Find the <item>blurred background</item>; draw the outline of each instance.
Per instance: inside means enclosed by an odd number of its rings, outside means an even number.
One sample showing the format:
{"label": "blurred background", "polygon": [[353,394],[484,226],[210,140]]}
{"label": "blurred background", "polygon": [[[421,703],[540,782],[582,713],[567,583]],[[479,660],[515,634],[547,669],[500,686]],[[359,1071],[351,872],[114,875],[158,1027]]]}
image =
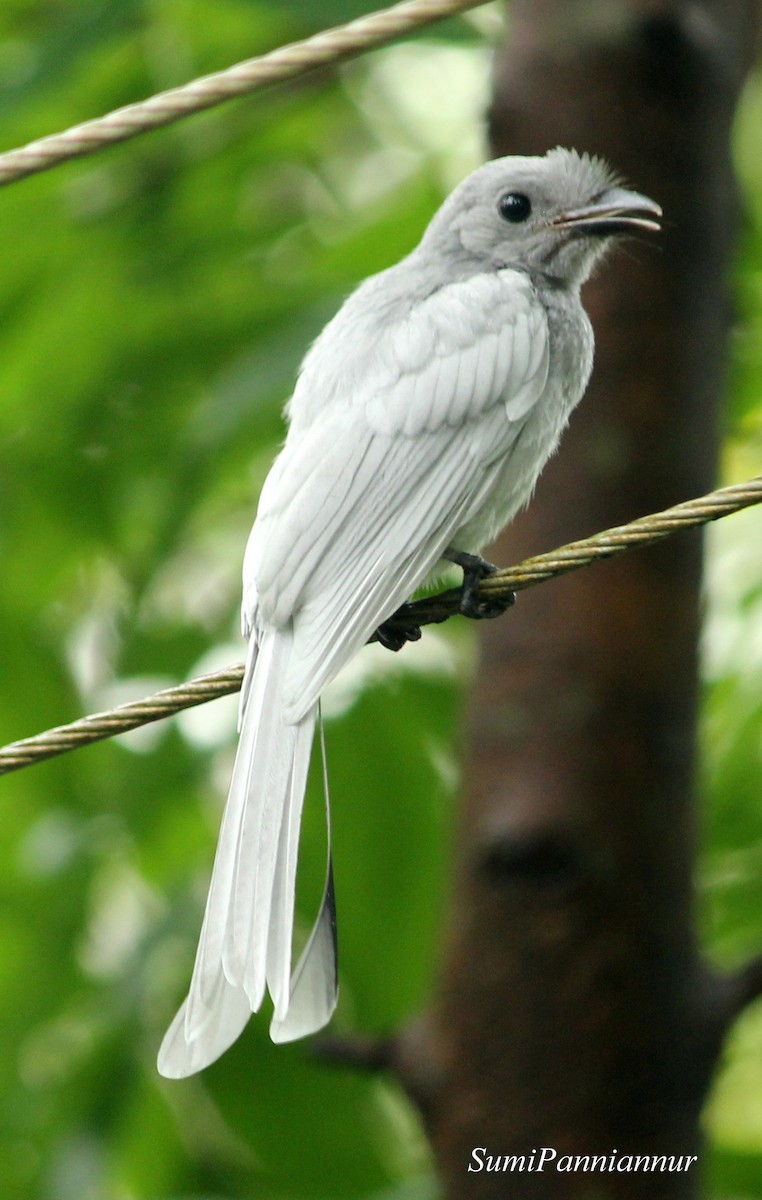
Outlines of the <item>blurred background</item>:
{"label": "blurred background", "polygon": [[[280,413],[303,351],[354,284],[411,249],[441,197],[484,157],[492,43],[505,35],[503,6],[489,5],[399,45],[6,188],[0,194],[0,739],[3,743],[242,659],[238,628],[240,564],[259,489],[283,433]],[[308,1045],[275,1048],[267,1041],[267,1017],[254,1018],[237,1048],[200,1078],[170,1084],[155,1073],[155,1052],[189,979],[235,739],[235,697],[117,740],[3,778],[0,784],[0,1195],[21,1200],[130,1200],[147,1197],[373,1197],[377,1200],[423,1200],[437,1195],[427,1145],[412,1107],[392,1082],[315,1062]],[[385,1035],[424,1008],[436,972],[459,768],[459,715],[473,660],[471,631],[452,624],[397,657],[369,647],[326,697],[342,957],[338,1031]],[[48,0],[16,0],[0,9],[0,147],[9,148],[374,8],[357,0]],[[704,944],[715,963],[730,965],[762,948],[762,507],[709,528],[703,671],[701,913]],[[734,125],[734,152],[744,203],[721,482],[737,482],[762,470],[762,75],[752,75]],[[707,1111],[715,1196],[739,1196],[738,1155],[751,1164],[742,1195],[762,1198],[762,1004],[738,1021]],[[303,837],[301,916],[308,927],[324,871],[319,791],[313,790]]]}

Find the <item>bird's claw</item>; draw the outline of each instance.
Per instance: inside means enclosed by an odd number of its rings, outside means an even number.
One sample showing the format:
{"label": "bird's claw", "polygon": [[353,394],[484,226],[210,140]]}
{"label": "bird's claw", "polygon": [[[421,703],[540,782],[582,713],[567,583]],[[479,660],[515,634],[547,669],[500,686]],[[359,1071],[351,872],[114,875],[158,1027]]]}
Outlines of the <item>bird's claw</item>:
{"label": "bird's claw", "polygon": [[379,643],[387,649],[398,653],[406,643],[419,640],[422,636],[420,626],[399,627],[388,621],[381,624],[376,631],[376,637]]}
{"label": "bird's claw", "polygon": [[442,556],[462,568],[463,574],[459,606],[460,614],[471,619],[489,619],[499,616],[515,603],[516,597],[514,592],[490,596],[480,595],[480,584],[483,579],[497,571],[498,567],[479,556],[448,548]]}
{"label": "bird's claw", "polygon": [[[463,581],[459,592],[441,594],[449,600],[453,594],[458,596],[458,613],[471,619],[489,619],[499,616],[515,603],[515,593],[488,595],[480,593],[480,581],[499,570],[496,566],[477,555],[459,551],[448,547],[441,557],[461,567],[463,574]],[[416,617],[421,617],[421,605],[425,606],[426,601],[404,603],[389,619],[377,627],[375,638],[387,649],[397,652],[407,643],[421,639],[421,626],[415,623]],[[442,614],[433,615],[424,609],[424,618],[425,623],[443,621],[454,610],[446,608]]]}

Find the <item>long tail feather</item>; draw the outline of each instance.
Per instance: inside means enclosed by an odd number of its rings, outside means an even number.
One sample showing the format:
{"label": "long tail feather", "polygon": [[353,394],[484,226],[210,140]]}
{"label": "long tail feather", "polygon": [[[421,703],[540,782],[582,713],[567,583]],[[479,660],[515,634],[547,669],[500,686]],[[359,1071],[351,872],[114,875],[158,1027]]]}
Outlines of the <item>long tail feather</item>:
{"label": "long tail feather", "polygon": [[298,964],[292,980],[288,1008],[283,1018],[279,1019],[277,1013],[273,1016],[270,1027],[270,1036],[273,1042],[280,1043],[296,1040],[317,1032],[330,1020],[336,1006],[338,994],[336,917],[332,865],[329,858],[328,878],[318,917]]}
{"label": "long tail feather", "polygon": [[247,998],[242,990],[231,986],[220,971],[217,982],[216,997],[210,1010],[211,1015],[207,1023],[194,1040],[189,1041],[185,1033],[187,1000],[182,1005],[164,1037],[158,1056],[158,1070],[163,1077],[175,1079],[184,1078],[201,1070],[216,1060],[241,1034],[251,1015],[251,1010]]}
{"label": "long tail feather", "polygon": [[[287,1018],[298,980],[290,981],[295,881],[300,821],[316,715],[316,705],[295,725],[283,721],[281,693],[292,644],[292,629],[262,632],[258,647],[249,653],[240,725],[240,739],[224,816],[189,994],[165,1036],[159,1055],[159,1072],[174,1079],[194,1073],[215,1060],[239,1036],[251,1013],[261,1006],[266,982],[273,996],[278,1021]],[[313,1030],[325,1023],[325,1000],[321,1000],[311,1020],[302,1018]]]}
{"label": "long tail feather", "polygon": [[273,1042],[280,1043],[296,1040],[316,1032],[330,1020],[338,1000],[338,944],[331,844],[330,800],[324,730],[321,711],[318,704],[319,725],[327,840],[327,863],[325,887],[317,919],[297,966],[291,983],[287,1012],[280,1013],[277,1005],[270,1027],[270,1035]]}
{"label": "long tail feather", "polygon": [[283,1017],[289,1005],[291,966],[291,943],[293,926],[297,860],[302,809],[309,765],[313,730],[310,723],[302,723],[297,727],[290,783],[282,817],[271,900],[269,928],[267,934],[267,954],[266,969],[267,985],[274,1003],[276,1016]]}

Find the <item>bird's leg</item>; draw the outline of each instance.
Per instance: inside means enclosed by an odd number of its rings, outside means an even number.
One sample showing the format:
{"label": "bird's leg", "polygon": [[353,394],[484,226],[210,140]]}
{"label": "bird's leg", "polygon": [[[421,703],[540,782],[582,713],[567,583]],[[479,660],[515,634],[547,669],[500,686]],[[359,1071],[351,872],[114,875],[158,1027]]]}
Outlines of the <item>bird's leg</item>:
{"label": "bird's leg", "polygon": [[[376,629],[375,638],[388,650],[399,651],[406,643],[420,640],[421,628],[416,619],[428,624],[444,621],[454,610],[471,619],[493,618],[501,614],[515,602],[515,593],[509,592],[500,596],[479,596],[479,587],[481,580],[499,569],[479,556],[448,547],[442,554],[443,558],[462,568],[463,582],[460,589],[455,589],[421,600],[405,603],[389,618]],[[452,604],[457,599],[457,610]]]}
{"label": "bird's leg", "polygon": [[[376,637],[380,644],[391,651],[398,651],[408,642],[418,641],[421,637],[421,629],[419,625],[410,625],[401,627],[394,622],[393,618],[377,626]],[[405,603],[395,612],[394,617],[403,618],[414,611],[412,605]]]}
{"label": "bird's leg", "polygon": [[461,614],[472,619],[492,618],[500,615],[515,603],[515,593],[509,592],[501,596],[479,596],[479,587],[481,580],[497,571],[497,567],[480,556],[460,551],[452,547],[447,547],[442,554],[443,558],[460,567],[463,572],[459,610]]}

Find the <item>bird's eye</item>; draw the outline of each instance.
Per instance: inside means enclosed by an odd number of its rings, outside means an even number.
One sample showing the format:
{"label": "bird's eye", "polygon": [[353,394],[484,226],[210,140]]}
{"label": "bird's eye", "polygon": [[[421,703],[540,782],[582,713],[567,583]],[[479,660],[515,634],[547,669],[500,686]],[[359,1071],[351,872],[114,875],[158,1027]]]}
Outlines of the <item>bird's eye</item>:
{"label": "bird's eye", "polygon": [[511,223],[520,223],[526,221],[530,216],[532,208],[529,198],[524,193],[506,193],[498,200],[498,212],[503,219]]}

